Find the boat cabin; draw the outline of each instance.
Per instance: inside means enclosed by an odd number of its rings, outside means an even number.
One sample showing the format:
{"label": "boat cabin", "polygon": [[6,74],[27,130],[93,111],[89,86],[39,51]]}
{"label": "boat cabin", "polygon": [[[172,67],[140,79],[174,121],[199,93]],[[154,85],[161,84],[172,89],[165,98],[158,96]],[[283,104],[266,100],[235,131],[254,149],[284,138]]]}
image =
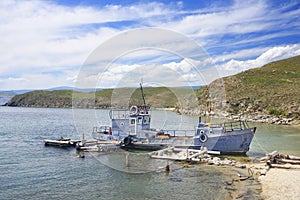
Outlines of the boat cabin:
{"label": "boat cabin", "polygon": [[123,138],[129,135],[134,136],[140,137],[139,133],[140,134],[145,130],[150,130],[151,114],[150,116],[149,108],[146,106],[131,106],[129,110],[111,110],[110,113],[110,117],[112,124],[112,136],[120,138]]}

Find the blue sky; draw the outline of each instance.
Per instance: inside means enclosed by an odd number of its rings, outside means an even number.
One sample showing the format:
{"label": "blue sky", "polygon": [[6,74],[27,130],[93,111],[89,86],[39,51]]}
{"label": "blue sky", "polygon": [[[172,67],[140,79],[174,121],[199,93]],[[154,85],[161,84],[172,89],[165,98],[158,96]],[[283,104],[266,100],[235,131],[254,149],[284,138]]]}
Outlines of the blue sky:
{"label": "blue sky", "polygon": [[[216,78],[233,74],[249,69],[262,66],[269,62],[298,55],[300,55],[300,5],[299,1],[200,1],[101,1],[8,1],[0,1],[0,90],[21,89],[33,89],[48,88],[60,86],[75,86],[78,81],[78,77],[88,63],[89,57],[95,49],[121,35],[136,34],[132,30],[152,28],[161,29],[180,34],[197,43],[207,57],[183,57],[173,54],[178,52],[166,52],[159,47],[152,49],[133,50],[125,55],[121,55],[108,66],[101,66],[91,69],[92,73],[90,79],[96,87],[137,86],[141,76],[148,85],[160,85],[170,86],[207,84]],[[175,50],[180,49],[181,44],[177,43]],[[206,79],[207,74],[217,74]],[[146,34],[137,37],[153,37]],[[157,35],[156,42],[163,38]],[[204,62],[206,72],[202,71]],[[128,41],[130,45],[136,41]],[[106,51],[114,51],[115,47]],[[200,77],[194,74],[200,72]]]}

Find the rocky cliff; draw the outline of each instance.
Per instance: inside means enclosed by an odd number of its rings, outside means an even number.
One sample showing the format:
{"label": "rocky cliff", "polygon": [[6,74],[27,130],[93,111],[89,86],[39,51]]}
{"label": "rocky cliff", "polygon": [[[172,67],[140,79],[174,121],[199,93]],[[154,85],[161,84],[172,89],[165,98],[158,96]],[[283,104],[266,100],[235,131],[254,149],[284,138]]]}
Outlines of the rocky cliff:
{"label": "rocky cliff", "polygon": [[[199,103],[200,112],[195,114],[203,114],[222,115],[231,118],[238,119],[246,119],[250,121],[254,121],[281,124],[299,124],[300,116],[300,56],[296,56],[291,58],[270,63],[262,67],[249,70],[243,72],[235,75],[216,80],[207,86],[197,91]],[[182,108],[180,112],[184,113],[187,112],[188,108]]]}

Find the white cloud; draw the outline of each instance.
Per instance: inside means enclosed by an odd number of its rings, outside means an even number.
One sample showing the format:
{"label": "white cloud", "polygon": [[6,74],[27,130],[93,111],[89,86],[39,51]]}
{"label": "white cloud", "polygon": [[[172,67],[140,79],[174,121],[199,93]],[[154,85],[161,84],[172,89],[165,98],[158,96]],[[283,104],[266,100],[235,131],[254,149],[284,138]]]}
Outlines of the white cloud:
{"label": "white cloud", "polygon": [[257,58],[258,62],[266,63],[271,62],[275,60],[283,59],[285,58],[292,57],[298,55],[300,55],[300,45],[298,44],[294,44],[296,45],[291,45],[274,47],[270,49]]}
{"label": "white cloud", "polygon": [[[73,80],[71,79],[68,80],[69,75],[65,74],[61,75],[38,74],[26,74],[21,77],[16,77],[2,78],[0,79],[1,85],[1,89],[5,90],[9,90],[13,89],[17,90],[18,89],[31,89],[33,88],[33,84],[38,83],[38,85],[35,85],[34,89],[43,89],[62,86],[66,85],[67,82],[69,86],[73,84]],[[33,79],[34,83],[32,81]]]}
{"label": "white cloud", "polygon": [[283,59],[295,56],[300,55],[300,44],[296,44],[294,45],[290,45],[273,47],[266,51],[256,58],[243,61],[241,60],[235,60],[233,59],[223,64],[221,64],[217,66],[220,71],[224,77],[225,76],[235,74],[249,69],[254,68],[260,67],[266,64],[274,61]]}
{"label": "white cloud", "polygon": [[[158,86],[156,85],[172,87],[179,86],[189,86],[203,85],[207,84],[213,80],[220,78],[220,76],[215,67],[214,68],[210,62],[210,66],[209,70],[206,66],[209,62],[205,61],[194,60],[189,58],[184,58],[177,62],[171,61],[173,62],[158,64],[160,63],[150,64],[144,64],[122,65],[114,63],[104,72],[98,74],[98,87],[123,87],[125,86],[136,87],[141,78],[143,78],[147,86]],[[203,64],[205,67],[202,67]]]}
{"label": "white cloud", "polygon": [[101,9],[97,9],[90,7],[67,7],[44,1],[5,1],[0,3],[0,27],[1,25],[0,33],[1,37],[0,42],[0,52],[1,56],[0,65],[0,74],[12,74],[17,70],[14,68],[22,68],[21,71],[32,70],[51,67],[58,67],[62,70],[69,67],[78,66],[82,64],[92,50],[96,48],[101,43],[120,31],[120,29],[116,29],[105,26],[107,25],[93,26],[98,23],[116,22],[124,20],[131,20],[160,15],[165,12],[168,13],[167,9],[163,8],[162,4],[154,3],[149,4],[123,7],[111,5]]}
{"label": "white cloud", "polygon": [[225,52],[212,58],[212,62],[215,63],[223,63],[229,61],[233,59],[238,60],[246,60],[250,58],[256,57],[260,55],[270,49],[270,47],[261,47],[263,48],[255,47],[257,48],[252,48],[235,51],[229,52]]}
{"label": "white cloud", "polygon": [[173,21],[163,24],[163,26],[169,27],[180,32],[191,35],[194,37],[205,37],[215,35],[222,35],[228,33],[244,33],[256,31],[263,29],[266,25],[257,20],[265,16],[266,12],[266,5],[262,0],[254,4],[252,2],[248,3],[244,1],[240,1],[242,2],[237,2],[230,7],[225,8],[227,9],[213,11],[209,13],[204,11],[193,15],[184,16],[182,20],[178,21]]}
{"label": "white cloud", "polygon": [[187,58],[185,58],[179,62],[171,62],[163,65],[163,67],[167,67],[175,71],[180,71],[184,73],[187,73],[191,71],[194,66],[193,65],[191,62],[192,62],[192,60]]}
{"label": "white cloud", "polygon": [[[56,4],[52,1],[12,1],[0,1],[0,78],[1,84],[0,89],[29,88],[39,88],[63,85],[73,85],[81,66],[96,47],[121,32],[129,29],[152,26],[165,28],[185,34],[207,49],[212,48],[218,49],[217,55],[213,55],[213,60],[223,74],[231,74],[251,68],[260,66],[268,62],[295,55],[299,55],[299,45],[277,45],[268,44],[259,46],[259,42],[282,37],[297,35],[299,31],[299,22],[292,19],[297,19],[300,13],[299,9],[290,10],[298,3],[287,3],[273,9],[269,1],[235,1],[230,5],[223,7],[210,6],[203,8],[196,8],[192,10],[183,10],[185,2],[181,1],[174,3],[166,4],[154,2],[146,3],[139,3],[135,5],[108,5],[104,7],[79,6],[71,7]],[[198,71],[207,70],[210,62],[204,64],[204,60],[209,60],[205,54],[203,59],[186,60],[171,51],[165,52],[159,51],[159,47],[176,50],[182,52],[192,51],[186,43],[175,41],[171,38],[167,41],[163,36],[150,34],[145,36],[156,41],[157,49],[152,51],[137,51],[124,56],[119,61],[117,66],[108,69],[105,79],[107,79],[107,86],[115,80],[127,76],[133,71],[135,76],[145,75],[136,69],[149,69],[141,66],[152,66],[157,71],[149,70],[155,83],[160,81],[154,75],[165,75],[164,80],[175,81],[168,76],[168,72],[178,77],[198,83],[206,83],[215,76],[209,75],[197,81],[193,74],[195,66],[202,66]],[[97,80],[99,71],[89,71],[91,80]],[[111,52],[116,51],[116,46],[103,52],[109,58]],[[245,34],[259,33],[267,29],[267,33],[241,37]],[[136,43],[141,41],[137,40],[124,42],[136,47]],[[225,35],[229,35],[233,38],[224,40]],[[140,77],[129,76],[133,80],[140,79]],[[182,81],[175,84],[187,83]],[[269,45],[274,47],[269,49]]]}

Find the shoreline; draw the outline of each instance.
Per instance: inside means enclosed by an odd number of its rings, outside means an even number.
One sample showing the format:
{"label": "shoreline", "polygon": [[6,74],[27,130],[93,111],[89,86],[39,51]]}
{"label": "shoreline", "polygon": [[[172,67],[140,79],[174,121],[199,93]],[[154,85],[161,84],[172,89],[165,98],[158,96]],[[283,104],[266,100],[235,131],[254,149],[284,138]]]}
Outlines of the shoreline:
{"label": "shoreline", "polygon": [[[231,173],[234,172],[238,175],[232,175],[232,181],[226,181],[227,185],[226,188],[230,196],[229,200],[230,199],[253,199],[276,200],[286,199],[293,200],[298,200],[300,196],[300,169],[293,169],[271,168],[264,172],[266,173],[261,174],[262,170],[267,165],[260,163],[248,163],[247,168],[243,169],[235,168],[231,168]],[[250,176],[249,168],[253,170],[253,176]],[[249,178],[245,179],[239,179],[239,177],[247,177],[249,174]]]}
{"label": "shoreline", "polygon": [[[259,114],[253,115],[248,114],[248,115],[243,116],[239,115],[228,114],[224,116],[224,119],[231,120],[235,121],[240,120],[248,122],[279,125],[285,125],[294,127],[300,129],[300,120],[298,119],[286,118],[282,116],[268,115]],[[62,107],[58,106],[49,107],[29,106],[16,106],[0,105],[0,107],[10,107],[31,108],[48,108],[77,109],[98,109],[109,110],[113,108],[105,107],[100,107],[90,108],[80,107],[74,108],[71,106]],[[154,108],[154,110],[165,111],[169,111],[174,112],[180,115],[195,116],[203,116],[191,111],[192,112],[187,112],[187,110],[181,111],[171,107],[169,108]],[[217,119],[221,117],[217,117],[216,114],[207,116]]]}
{"label": "shoreline", "polygon": [[294,200],[299,199],[300,195],[300,170],[298,169],[285,169],[271,168],[266,174],[265,176],[260,176],[258,179],[261,185],[262,189],[261,196],[263,199],[270,200],[285,199]]}

